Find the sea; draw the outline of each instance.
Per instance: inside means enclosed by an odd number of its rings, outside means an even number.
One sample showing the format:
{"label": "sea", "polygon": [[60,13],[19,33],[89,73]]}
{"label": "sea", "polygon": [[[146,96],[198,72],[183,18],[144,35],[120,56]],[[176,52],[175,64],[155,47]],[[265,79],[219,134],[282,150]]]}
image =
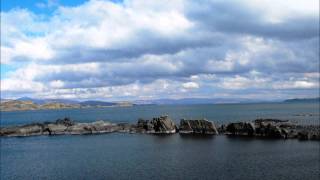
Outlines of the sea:
{"label": "sea", "polygon": [[[0,180],[20,179],[24,180],[35,179],[60,179],[64,180],[81,179],[107,179],[135,179],[139,180],[150,179],[180,179],[184,180],[193,179],[230,179],[249,180],[253,179],[270,180],[293,180],[297,179],[306,180],[320,179],[320,141],[301,141],[293,139],[285,140],[246,138],[242,137],[212,136],[182,136],[178,134],[166,135],[133,134],[125,133],[111,133],[98,135],[71,135],[20,137],[1,137],[0,162]],[[136,123],[137,119],[142,118],[147,119],[166,114],[178,124],[181,118],[192,119],[204,118],[213,121],[217,125],[241,121],[250,121],[260,118],[274,118],[291,121],[301,124],[320,124],[319,115],[319,103],[255,103],[253,104],[222,104],[200,105],[143,105],[128,107],[91,108],[83,109],[45,110],[29,111],[1,112],[1,127],[37,122],[54,121],[59,118],[68,117],[79,122],[88,122],[103,120],[117,123],[119,122]]]}

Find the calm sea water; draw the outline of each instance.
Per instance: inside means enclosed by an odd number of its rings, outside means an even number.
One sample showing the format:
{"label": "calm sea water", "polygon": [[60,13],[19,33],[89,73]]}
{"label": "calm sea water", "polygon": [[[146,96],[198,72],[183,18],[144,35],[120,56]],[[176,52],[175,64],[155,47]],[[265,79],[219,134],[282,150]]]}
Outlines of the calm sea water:
{"label": "calm sea water", "polygon": [[[182,136],[178,134],[162,136],[139,134],[129,134],[111,133],[111,134],[80,136],[43,136],[20,138],[1,138],[1,155],[0,174],[1,180],[12,179],[125,179],[236,179],[269,179],[273,180],[290,179],[320,179],[320,149],[319,142],[315,141],[281,140],[268,140],[244,138],[229,138],[225,136],[206,137],[196,136]],[[220,123],[241,120],[252,120],[258,117],[271,118],[292,119],[305,123],[319,123],[319,116],[301,117],[294,114],[309,113],[315,114],[319,113],[319,104],[254,104],[234,105],[203,105],[181,106],[140,106],[125,108],[111,108],[76,110],[42,111],[14,112],[6,112],[1,114],[1,123],[6,125],[15,124],[24,124],[29,122],[48,121],[67,116],[79,121],[92,121],[100,119],[109,120],[116,122],[135,122],[138,117],[146,118],[162,114],[168,114],[176,121],[183,117],[205,117]]]}

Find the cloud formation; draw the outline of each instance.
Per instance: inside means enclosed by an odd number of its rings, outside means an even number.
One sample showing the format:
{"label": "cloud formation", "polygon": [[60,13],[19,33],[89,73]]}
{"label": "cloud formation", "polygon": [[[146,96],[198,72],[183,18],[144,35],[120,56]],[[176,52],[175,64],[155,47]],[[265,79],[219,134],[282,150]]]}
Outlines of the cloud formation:
{"label": "cloud formation", "polygon": [[155,1],[127,0],[120,3],[98,0],[92,0],[73,7],[58,6],[52,15],[37,14],[27,9],[14,9],[1,13],[1,63],[19,68],[8,73],[1,81],[3,96],[9,98],[24,96],[84,99],[128,99],[201,97],[244,97],[276,99],[281,98],[318,96],[319,90],[319,1],[314,0],[310,1],[294,0],[277,2],[249,0],[228,2],[217,0],[194,1],[190,0],[164,1]]}

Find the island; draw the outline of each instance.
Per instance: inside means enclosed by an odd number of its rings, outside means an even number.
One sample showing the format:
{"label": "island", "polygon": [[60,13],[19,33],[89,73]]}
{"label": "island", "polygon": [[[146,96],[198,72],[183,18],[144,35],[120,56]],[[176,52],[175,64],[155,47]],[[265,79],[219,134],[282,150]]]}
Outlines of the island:
{"label": "island", "polygon": [[96,108],[117,107],[129,107],[135,105],[133,104],[125,101],[119,102],[115,102],[93,101],[88,101],[80,102],[74,101],[58,100],[60,99],[54,100],[39,100],[20,99],[16,100],[6,100],[1,101],[0,106],[1,111],[19,111],[34,110],[63,109],[70,109],[91,108]]}

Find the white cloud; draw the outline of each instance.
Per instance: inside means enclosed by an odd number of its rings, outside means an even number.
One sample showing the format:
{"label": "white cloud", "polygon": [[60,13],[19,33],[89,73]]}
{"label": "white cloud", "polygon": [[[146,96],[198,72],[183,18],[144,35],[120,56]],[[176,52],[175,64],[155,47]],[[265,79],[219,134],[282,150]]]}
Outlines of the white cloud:
{"label": "white cloud", "polygon": [[310,0],[306,1],[302,0],[284,0],[280,1],[274,0],[245,0],[240,2],[244,3],[243,2],[250,6],[258,11],[263,12],[264,18],[269,21],[275,23],[280,23],[295,16],[316,16],[319,11],[319,1],[317,0]]}
{"label": "white cloud", "polygon": [[295,81],[289,81],[277,83],[274,83],[273,87],[276,89],[318,89],[319,87],[319,82],[317,81],[310,81],[302,80],[299,80]]}
{"label": "white cloud", "polygon": [[[159,3],[155,11],[148,10],[148,6],[154,7],[154,3],[132,3],[126,0],[125,4],[118,4],[107,1],[96,1],[94,0],[77,7],[60,7],[54,15],[46,21],[34,14],[26,10],[15,10],[1,13],[3,21],[1,27],[8,27],[4,32],[5,39],[2,43],[3,50],[11,53],[7,56],[6,64],[17,57],[24,57],[21,59],[41,60],[45,60],[49,59],[53,61],[58,58],[63,54],[75,52],[68,52],[67,48],[75,48],[80,47],[85,49],[96,48],[110,49],[113,50],[138,46],[144,47],[139,44],[141,40],[149,38],[142,36],[147,35],[149,36],[154,35],[164,38],[174,38],[184,36],[184,32],[193,27],[192,22],[187,19],[184,15],[181,8],[176,9],[176,5],[180,3],[169,3],[167,4]],[[16,39],[17,34],[24,39]],[[36,34],[36,36],[27,36],[30,34]],[[93,58],[87,61],[95,61]],[[39,32],[41,37],[37,36]]]}
{"label": "white cloud", "polygon": [[245,77],[238,75],[233,76],[235,77],[229,77],[223,78],[223,79],[220,84],[217,85],[220,87],[226,89],[238,90],[247,89],[263,89],[268,88],[268,84],[273,82],[272,81],[270,78],[256,76],[254,75],[249,77]]}
{"label": "white cloud", "polygon": [[1,80],[1,91],[6,92],[19,92],[23,93],[30,92],[41,92],[45,90],[46,88],[43,84],[38,82],[28,81],[21,79],[3,79],[5,80]]}
{"label": "white cloud", "polygon": [[187,82],[182,84],[183,88],[188,89],[198,89],[200,87],[199,84],[198,84],[195,82]]}
{"label": "white cloud", "polygon": [[[170,1],[151,1],[127,0],[122,3],[114,3],[110,1],[91,0],[75,7],[58,7],[51,16],[39,15],[25,9],[15,9],[1,13],[1,63],[19,68],[6,74],[6,79],[0,80],[6,85],[1,89],[7,96],[12,92],[33,92],[35,96],[77,98],[110,98],[169,97],[212,96],[216,94],[230,95],[227,91],[240,95],[252,90],[260,90],[277,91],[281,97],[281,90],[294,89],[301,94],[310,93],[302,90],[313,90],[319,87],[318,56],[319,50],[317,25],[319,7],[314,5],[320,2],[298,0],[277,2],[249,0],[237,1],[230,3],[218,0],[201,2],[184,0]],[[233,17],[240,19],[248,18],[250,20],[239,23]]]}
{"label": "white cloud", "polygon": [[50,84],[50,87],[55,88],[60,88],[64,87],[65,83],[63,81],[59,80],[55,80],[53,81],[52,81],[48,84]]}

